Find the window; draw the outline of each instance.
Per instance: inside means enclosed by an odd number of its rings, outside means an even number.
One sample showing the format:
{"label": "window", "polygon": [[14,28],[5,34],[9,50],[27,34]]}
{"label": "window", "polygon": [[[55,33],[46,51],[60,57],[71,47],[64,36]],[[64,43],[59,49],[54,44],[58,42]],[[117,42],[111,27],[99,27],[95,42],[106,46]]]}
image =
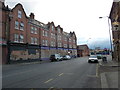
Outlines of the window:
{"label": "window", "polygon": [[55,42],[53,42],[53,46],[55,46]]}
{"label": "window", "polygon": [[34,44],[38,44],[38,39],[36,38],[34,38]]}
{"label": "window", "polygon": [[19,22],[17,21],[15,21],[15,29],[19,29]]}
{"label": "window", "polygon": [[62,47],[62,43],[58,43],[58,47]]}
{"label": "window", "polygon": [[47,31],[45,31],[45,35],[47,38],[48,34]]}
{"label": "window", "polygon": [[64,40],[67,41],[67,38],[65,36]]}
{"label": "window", "polygon": [[72,46],[75,48],[76,48],[76,45]]}
{"label": "window", "polygon": [[51,38],[53,38],[53,33],[51,33]]}
{"label": "window", "polygon": [[31,37],[31,44],[38,44],[38,39],[33,37]]}
{"label": "window", "polygon": [[35,28],[34,34],[37,34],[37,28]]}
{"label": "window", "polygon": [[36,27],[31,27],[31,33],[36,34],[38,33],[38,31]]}
{"label": "window", "polygon": [[19,35],[18,34],[14,34],[14,42],[19,42]]}
{"label": "window", "polygon": [[64,44],[64,47],[67,48],[67,44]]}
{"label": "window", "polygon": [[75,43],[75,40],[73,40],[73,43]]}
{"label": "window", "polygon": [[58,36],[58,40],[61,40],[61,36],[59,34]]}
{"label": "window", "polygon": [[33,27],[31,27],[31,33],[34,33]]}
{"label": "window", "polygon": [[69,42],[71,42],[71,39],[69,37]]}
{"label": "window", "polygon": [[54,31],[54,26],[52,26],[52,31]]}
{"label": "window", "polygon": [[53,41],[51,41],[51,46],[53,46]]}
{"label": "window", "polygon": [[24,30],[24,23],[22,21],[20,24],[20,30]]}
{"label": "window", "polygon": [[42,44],[44,47],[45,43],[45,40],[42,40]]}
{"label": "window", "polygon": [[57,28],[58,32],[59,34],[60,32],[60,28]]}
{"label": "window", "polygon": [[55,46],[55,42],[53,41],[51,41],[51,46]]}
{"label": "window", "polygon": [[34,44],[34,40],[32,36],[31,39],[31,44]]}
{"label": "window", "polygon": [[45,46],[48,46],[48,42],[49,41],[45,40]]}
{"label": "window", "polygon": [[22,13],[19,9],[18,12],[18,18],[22,18]]}
{"label": "window", "polygon": [[38,39],[33,37],[31,37],[31,44],[38,44]]}
{"label": "window", "polygon": [[72,48],[72,45],[69,45],[69,48]]}
{"label": "window", "polygon": [[20,43],[23,43],[24,41],[24,37],[21,33],[20,38]]}

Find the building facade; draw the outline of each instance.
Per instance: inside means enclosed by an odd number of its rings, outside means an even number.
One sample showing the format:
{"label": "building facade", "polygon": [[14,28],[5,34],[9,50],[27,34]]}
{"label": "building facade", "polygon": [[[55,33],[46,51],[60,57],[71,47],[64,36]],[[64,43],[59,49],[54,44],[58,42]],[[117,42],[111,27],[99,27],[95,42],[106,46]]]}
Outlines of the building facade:
{"label": "building facade", "polygon": [[110,16],[109,16],[111,20],[112,29],[113,39],[113,45],[114,49],[113,54],[113,59],[117,61],[120,61],[120,1],[118,0],[114,0],[112,6],[110,13]]}
{"label": "building facade", "polygon": [[88,46],[86,45],[78,45],[77,48],[77,56],[80,57],[89,56],[90,55],[90,51]]}
{"label": "building facade", "polygon": [[0,25],[2,35],[0,37],[0,48],[3,49],[2,52],[3,58],[2,56],[2,61],[3,63],[7,63],[19,61],[26,61],[45,60],[49,60],[50,55],[54,54],[67,55],[65,54],[73,55],[77,55],[77,39],[75,33],[76,32],[72,32],[68,33],[64,31],[63,30],[60,25],[56,26],[55,27],[54,22],[49,22],[46,24],[43,23],[35,19],[35,17],[34,13],[30,13],[30,14],[31,15],[27,16],[22,5],[19,3],[12,9],[11,9],[7,6],[4,5],[4,2],[0,2],[1,4],[0,13],[2,13],[2,16],[0,20],[1,26]]}

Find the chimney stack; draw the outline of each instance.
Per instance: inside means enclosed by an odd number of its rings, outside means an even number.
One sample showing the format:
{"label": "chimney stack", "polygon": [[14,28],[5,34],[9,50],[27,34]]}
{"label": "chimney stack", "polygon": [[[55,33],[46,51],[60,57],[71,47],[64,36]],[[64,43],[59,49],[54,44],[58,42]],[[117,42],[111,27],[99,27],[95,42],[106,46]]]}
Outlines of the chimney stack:
{"label": "chimney stack", "polygon": [[34,13],[30,13],[30,18],[33,19],[34,19],[34,15],[35,17]]}

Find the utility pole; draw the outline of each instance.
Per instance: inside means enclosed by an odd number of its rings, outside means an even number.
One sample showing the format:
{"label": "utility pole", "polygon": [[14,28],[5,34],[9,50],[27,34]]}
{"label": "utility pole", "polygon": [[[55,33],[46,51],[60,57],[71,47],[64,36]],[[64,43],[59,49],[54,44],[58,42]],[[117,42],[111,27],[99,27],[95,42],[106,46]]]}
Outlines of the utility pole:
{"label": "utility pole", "polygon": [[[110,25],[109,18],[110,17],[106,16],[108,20],[109,33],[110,38],[109,36],[110,39],[110,43],[111,53],[112,59],[113,59],[112,46],[111,34],[110,29]],[[99,17],[101,19],[105,17]]]}

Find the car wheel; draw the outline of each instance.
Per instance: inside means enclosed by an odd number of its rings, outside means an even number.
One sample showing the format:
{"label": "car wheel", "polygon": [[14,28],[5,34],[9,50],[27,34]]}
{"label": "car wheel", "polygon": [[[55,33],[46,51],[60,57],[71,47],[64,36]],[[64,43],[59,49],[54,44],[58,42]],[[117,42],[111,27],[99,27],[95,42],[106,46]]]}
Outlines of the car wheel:
{"label": "car wheel", "polygon": [[90,60],[88,60],[88,63],[90,63]]}

